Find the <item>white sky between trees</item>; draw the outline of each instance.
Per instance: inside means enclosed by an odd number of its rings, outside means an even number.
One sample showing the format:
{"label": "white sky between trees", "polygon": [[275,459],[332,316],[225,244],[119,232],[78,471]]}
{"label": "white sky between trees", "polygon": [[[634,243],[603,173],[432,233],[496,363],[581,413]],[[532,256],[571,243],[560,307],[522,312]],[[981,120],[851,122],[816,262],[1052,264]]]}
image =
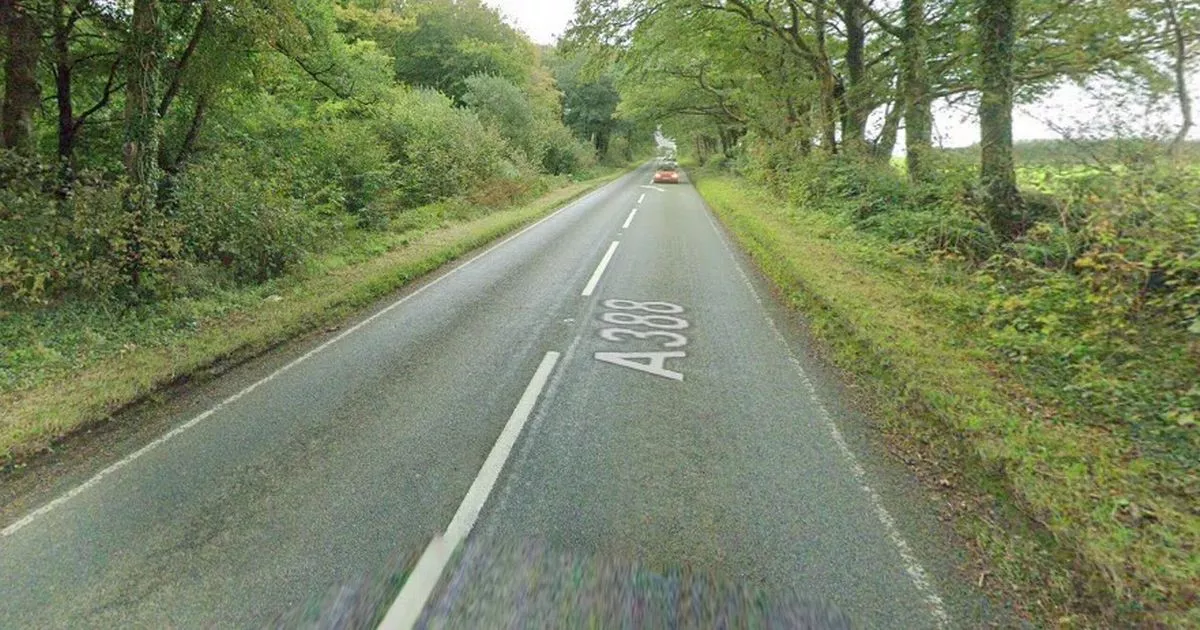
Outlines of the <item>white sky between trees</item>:
{"label": "white sky between trees", "polygon": [[[1113,128],[1115,124],[1134,125],[1125,132],[1145,132],[1161,126],[1173,133],[1178,127],[1180,117],[1173,96],[1165,101],[1169,103],[1165,113],[1149,113],[1143,103],[1116,108],[1112,98],[1096,98],[1076,86],[1067,84],[1062,86],[1036,103],[1018,106],[1014,116],[1014,135],[1017,140],[1057,138],[1062,136],[1056,129],[1066,129],[1075,134],[1090,127],[1090,133]],[[507,20],[522,30],[536,43],[550,45],[561,35],[574,15],[575,0],[484,0],[487,4],[500,10]],[[973,104],[950,107],[940,103],[935,108],[935,142],[947,147],[962,147],[976,143],[979,137],[977,125],[973,117]],[[1197,94],[1200,90],[1200,68],[1193,68],[1191,86],[1195,111],[1200,109]],[[1188,136],[1193,139],[1200,139],[1200,124]]]}

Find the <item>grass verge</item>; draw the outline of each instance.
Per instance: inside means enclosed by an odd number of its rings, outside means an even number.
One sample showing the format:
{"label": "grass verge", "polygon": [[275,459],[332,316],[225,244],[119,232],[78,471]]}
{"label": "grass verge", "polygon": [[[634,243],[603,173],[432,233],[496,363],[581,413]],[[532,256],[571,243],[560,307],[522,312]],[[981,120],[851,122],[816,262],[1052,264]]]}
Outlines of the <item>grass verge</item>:
{"label": "grass verge", "polygon": [[[1153,466],[1126,440],[1101,428],[1065,423],[1045,401],[1036,399],[988,349],[969,306],[981,299],[955,269],[912,261],[816,212],[798,211],[754,185],[733,176],[699,174],[696,185],[707,202],[792,306],[808,314],[815,334],[831,346],[835,362],[862,378],[890,431],[915,440],[934,453],[954,480],[991,499],[987,510],[965,510],[956,521],[987,558],[996,578],[1009,584],[1017,607],[1053,627],[1117,626],[1200,627],[1196,585],[1200,582],[1200,516],[1194,508],[1156,498]],[[1130,511],[1129,506],[1155,506],[1151,513]]]}
{"label": "grass verge", "polygon": [[[539,218],[622,174],[622,169],[584,182],[568,184],[527,204],[485,214],[447,221],[442,213],[427,210],[432,220],[397,233],[380,235],[364,245],[334,251],[313,260],[295,274],[264,284],[223,292],[196,303],[157,305],[148,311],[119,315],[88,313],[90,318],[70,317],[61,322],[44,322],[23,332],[10,330],[20,325],[16,318],[5,323],[9,334],[36,334],[97,340],[65,360],[56,351],[21,363],[29,369],[52,363],[55,367],[30,385],[0,393],[0,461],[12,466],[50,448],[56,440],[104,419],[161,388],[215,366],[243,362],[301,334],[335,323],[385,295],[485,244]],[[25,345],[46,350],[36,338]],[[173,322],[176,312],[185,312],[184,322]]]}

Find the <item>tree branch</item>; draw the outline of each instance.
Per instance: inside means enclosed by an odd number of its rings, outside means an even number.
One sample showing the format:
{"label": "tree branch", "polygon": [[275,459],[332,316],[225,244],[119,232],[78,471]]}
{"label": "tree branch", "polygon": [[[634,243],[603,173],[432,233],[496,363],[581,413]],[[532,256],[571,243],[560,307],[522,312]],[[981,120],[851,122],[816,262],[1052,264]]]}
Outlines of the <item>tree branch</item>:
{"label": "tree branch", "polygon": [[72,125],[73,129],[77,129],[79,126],[83,125],[88,118],[108,105],[112,94],[124,88],[124,83],[118,85],[114,85],[115,79],[120,62],[120,59],[116,59],[111,65],[107,79],[100,99],[91,107],[80,114],[75,120]]}
{"label": "tree branch", "polygon": [[872,8],[867,0],[857,0],[860,6],[864,11],[872,22],[876,23],[880,28],[890,35],[899,39],[904,39],[904,32],[902,28],[898,27],[892,22],[889,21],[885,18],[873,8]]}
{"label": "tree branch", "polygon": [[201,0],[200,14],[189,40],[179,58],[171,64],[174,69],[170,82],[158,106],[158,114],[161,118],[166,115],[173,101],[176,97],[181,87],[184,74],[189,62],[193,56],[199,42],[207,29],[210,22],[212,13],[210,0]]}

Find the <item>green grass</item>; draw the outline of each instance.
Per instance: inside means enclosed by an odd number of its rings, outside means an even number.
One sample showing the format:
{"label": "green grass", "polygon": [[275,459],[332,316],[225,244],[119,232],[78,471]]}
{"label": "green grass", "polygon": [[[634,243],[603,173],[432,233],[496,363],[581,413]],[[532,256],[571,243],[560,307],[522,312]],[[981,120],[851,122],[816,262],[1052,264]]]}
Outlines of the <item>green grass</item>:
{"label": "green grass", "polygon": [[44,450],[58,439],[98,421],[178,379],[202,372],[215,364],[243,361],[297,336],[341,320],[362,307],[482,245],[527,224],[622,173],[614,169],[587,181],[568,184],[524,205],[488,212],[453,201],[421,209],[390,230],[364,233],[309,261],[294,273],[260,285],[215,291],[199,298],[185,298],[127,309],[80,301],[34,311],[4,313],[0,333],[5,353],[0,359],[0,461],[17,462]]}
{"label": "green grass", "polygon": [[998,360],[974,316],[984,295],[954,266],[920,262],[894,252],[888,244],[852,230],[826,214],[794,209],[754,185],[733,177],[700,174],[697,185],[704,198],[793,306],[807,313],[817,334],[832,347],[837,362],[863,378],[891,431],[930,444],[956,465],[966,483],[997,498],[996,512],[963,517],[961,528],[991,560],[995,571],[1022,593],[1017,605],[1048,625],[1083,627],[1098,625],[1164,624],[1171,627],[1200,627],[1196,601],[1200,572],[1200,517],[1195,508],[1159,495],[1154,463],[1119,434],[1098,427],[1063,421],[1051,402],[1031,394],[1047,384],[1030,389]]}

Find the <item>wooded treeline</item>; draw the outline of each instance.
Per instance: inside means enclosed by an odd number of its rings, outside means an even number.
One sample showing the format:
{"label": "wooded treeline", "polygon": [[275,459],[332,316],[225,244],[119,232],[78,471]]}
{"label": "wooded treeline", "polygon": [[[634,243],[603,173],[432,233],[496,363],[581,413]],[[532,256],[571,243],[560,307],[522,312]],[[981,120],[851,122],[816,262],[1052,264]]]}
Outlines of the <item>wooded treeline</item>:
{"label": "wooded treeline", "polygon": [[785,144],[800,157],[815,149],[830,154],[865,154],[888,160],[903,127],[907,174],[914,183],[936,176],[929,155],[933,145],[933,103],[939,99],[971,104],[978,115],[980,134],[980,194],[990,223],[998,232],[1013,235],[1030,223],[1017,189],[1012,157],[1012,112],[1014,102],[1036,98],[1064,81],[1104,78],[1145,91],[1173,97],[1184,115],[1175,138],[1181,143],[1193,123],[1186,80],[1200,37],[1200,7],[1177,0],[691,0],[583,0],[570,37],[574,43],[613,52],[627,69],[626,112],[664,118],[690,116],[705,120],[710,132],[697,139],[702,151],[716,150],[731,154],[736,143],[749,132],[769,145]]}
{"label": "wooded treeline", "polygon": [[477,194],[483,203],[498,204],[545,184],[541,178],[583,172],[599,158],[629,159],[628,131],[612,120],[617,94],[609,79],[582,76],[579,62],[537,47],[478,0],[2,0],[0,57],[4,65],[0,197],[0,299],[33,305],[67,294],[138,301],[184,292],[198,281],[260,281],[353,230],[379,228],[406,209],[448,197]]}

